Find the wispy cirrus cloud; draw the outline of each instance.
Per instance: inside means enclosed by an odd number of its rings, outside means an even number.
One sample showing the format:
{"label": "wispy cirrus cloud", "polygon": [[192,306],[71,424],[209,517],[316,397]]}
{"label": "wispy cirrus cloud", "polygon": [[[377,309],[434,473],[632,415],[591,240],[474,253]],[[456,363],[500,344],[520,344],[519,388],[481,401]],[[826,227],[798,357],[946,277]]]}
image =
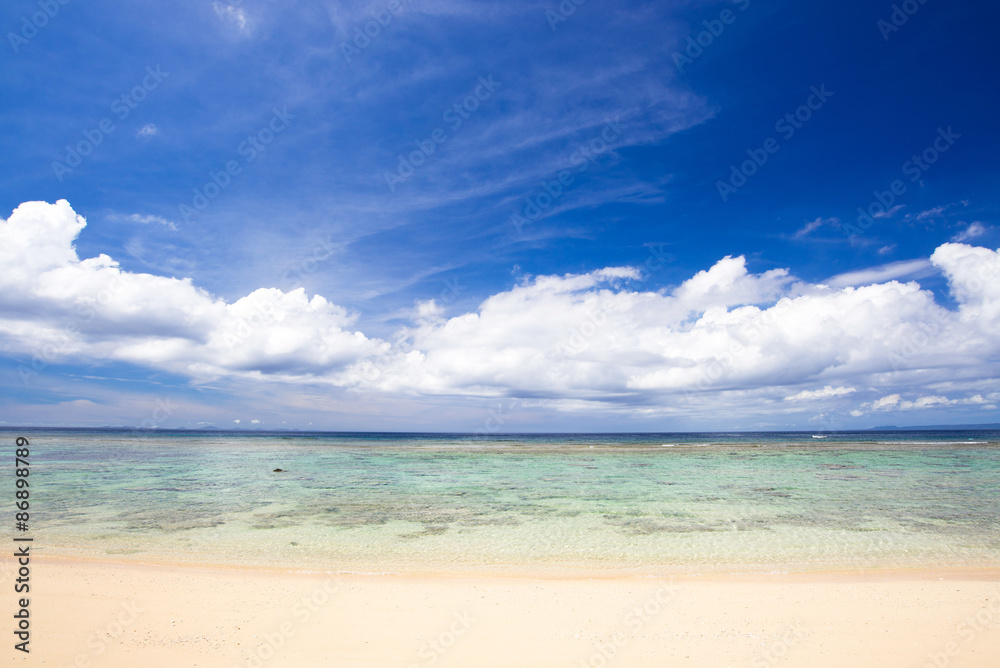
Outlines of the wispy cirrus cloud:
{"label": "wispy cirrus cloud", "polygon": [[113,214],[107,217],[109,220],[124,221],[146,225],[147,224],[156,224],[162,226],[168,230],[174,232],[178,231],[177,224],[161,216],[151,215],[145,215],[135,213],[127,215]]}
{"label": "wispy cirrus cloud", "polygon": [[217,16],[224,21],[236,27],[238,31],[245,34],[249,34],[249,20],[245,10],[237,5],[228,3],[215,1],[212,5]]}
{"label": "wispy cirrus cloud", "polygon": [[929,259],[915,259],[895,262],[867,269],[845,273],[829,278],[824,282],[833,287],[840,288],[844,287],[866,285],[879,282],[909,278],[913,279],[926,277],[939,271]]}
{"label": "wispy cirrus cloud", "polygon": [[824,226],[835,226],[839,225],[839,220],[836,218],[829,218],[817,217],[815,220],[809,221],[792,235],[792,239],[802,239],[807,237]]}
{"label": "wispy cirrus cloud", "polygon": [[953,236],[952,240],[959,243],[973,240],[983,236],[990,230],[980,222],[974,221],[967,226],[964,230]]}

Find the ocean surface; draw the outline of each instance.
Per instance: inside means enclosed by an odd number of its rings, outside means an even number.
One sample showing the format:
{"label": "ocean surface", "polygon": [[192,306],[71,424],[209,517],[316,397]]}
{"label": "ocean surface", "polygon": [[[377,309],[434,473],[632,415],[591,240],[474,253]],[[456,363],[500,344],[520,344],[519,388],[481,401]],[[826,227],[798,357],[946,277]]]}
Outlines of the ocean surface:
{"label": "ocean surface", "polygon": [[920,431],[789,433],[502,435],[4,429],[0,434],[12,446],[17,435],[31,439],[31,534],[34,553],[151,562],[217,563],[300,570],[370,573],[425,572],[525,572],[634,574],[802,571],[826,569],[1000,568],[1000,431]]}

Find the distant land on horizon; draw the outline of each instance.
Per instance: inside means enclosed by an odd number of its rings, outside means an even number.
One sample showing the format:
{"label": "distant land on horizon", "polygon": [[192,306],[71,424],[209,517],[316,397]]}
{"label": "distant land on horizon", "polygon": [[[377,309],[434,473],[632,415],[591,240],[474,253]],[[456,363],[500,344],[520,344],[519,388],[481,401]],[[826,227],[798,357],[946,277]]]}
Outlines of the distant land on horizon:
{"label": "distant land on horizon", "polygon": [[879,426],[871,428],[865,431],[934,431],[957,430],[975,430],[1000,429],[1000,423],[986,423],[982,424],[937,425],[917,426],[906,426],[902,427],[896,426]]}

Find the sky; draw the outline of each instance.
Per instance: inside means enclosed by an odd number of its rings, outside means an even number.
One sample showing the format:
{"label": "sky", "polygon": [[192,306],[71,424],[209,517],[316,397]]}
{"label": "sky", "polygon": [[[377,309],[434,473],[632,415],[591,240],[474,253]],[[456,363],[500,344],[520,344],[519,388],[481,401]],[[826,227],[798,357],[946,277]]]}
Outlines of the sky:
{"label": "sky", "polygon": [[454,2],[422,0],[351,2],[11,0],[0,11],[2,33],[0,129],[5,153],[0,196],[0,425],[499,432],[865,429],[876,426],[1000,422],[1000,242],[996,113],[1000,64],[996,3],[726,0],[717,2]]}

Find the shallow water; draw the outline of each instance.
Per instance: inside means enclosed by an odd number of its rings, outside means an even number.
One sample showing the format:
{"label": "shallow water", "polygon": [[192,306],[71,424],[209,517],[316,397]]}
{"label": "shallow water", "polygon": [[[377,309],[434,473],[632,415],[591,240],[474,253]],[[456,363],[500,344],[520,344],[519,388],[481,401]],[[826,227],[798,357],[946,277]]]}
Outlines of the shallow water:
{"label": "shallow water", "polygon": [[[31,440],[32,528],[36,552],[63,555],[232,564],[356,572],[531,570],[644,573],[882,568],[1000,567],[1000,431],[827,433],[823,440],[808,434],[508,435],[493,437],[451,435],[19,430]],[[0,432],[12,442],[15,431]]]}

